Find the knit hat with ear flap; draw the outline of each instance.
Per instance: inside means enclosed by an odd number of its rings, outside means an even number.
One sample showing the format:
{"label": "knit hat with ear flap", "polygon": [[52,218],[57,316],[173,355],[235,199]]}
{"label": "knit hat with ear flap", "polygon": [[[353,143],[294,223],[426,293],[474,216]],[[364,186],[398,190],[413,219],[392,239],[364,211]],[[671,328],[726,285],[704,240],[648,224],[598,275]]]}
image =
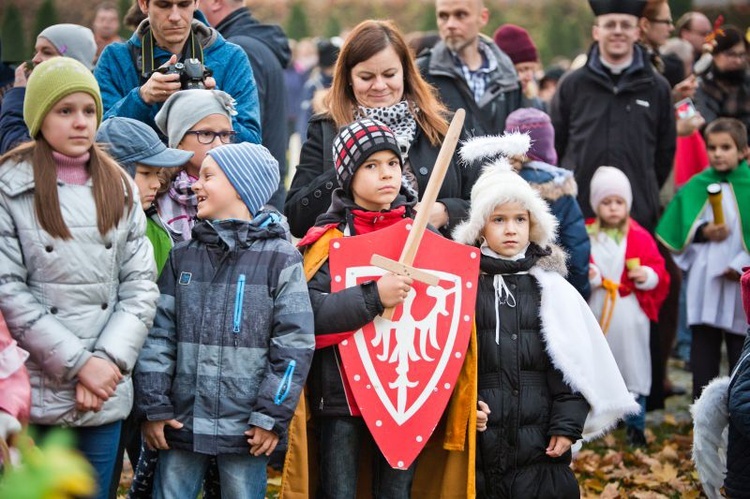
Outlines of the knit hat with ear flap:
{"label": "knit hat with ear flap", "polygon": [[461,150],[461,156],[464,161],[474,161],[483,157],[503,155],[493,161],[486,163],[482,173],[475,183],[471,193],[471,206],[469,219],[458,225],[453,232],[454,241],[470,245],[478,245],[486,222],[497,206],[511,202],[517,202],[530,212],[530,241],[544,248],[556,240],[557,219],[551,213],[547,204],[535,190],[513,170],[505,155],[512,156],[525,153],[529,145],[528,135],[513,133],[498,137],[480,137],[466,141]]}
{"label": "knit hat with ear flap", "polygon": [[23,117],[32,138],[36,137],[48,112],[59,100],[73,93],[83,92],[92,96],[96,105],[97,119],[97,128],[101,122],[102,116],[102,102],[99,86],[92,72],[77,60],[67,57],[55,57],[41,63],[35,67],[28,80],[23,106]]}

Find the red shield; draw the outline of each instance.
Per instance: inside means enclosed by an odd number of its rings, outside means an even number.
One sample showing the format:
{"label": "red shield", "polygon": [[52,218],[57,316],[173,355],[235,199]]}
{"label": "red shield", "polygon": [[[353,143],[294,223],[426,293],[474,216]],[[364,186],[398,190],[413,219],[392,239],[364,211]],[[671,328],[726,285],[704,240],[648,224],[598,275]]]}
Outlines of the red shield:
{"label": "red shield", "polygon": [[[474,314],[479,268],[479,250],[459,244],[427,231],[422,238],[413,266],[440,277],[439,285],[431,287],[416,280],[404,304],[397,307],[391,321],[379,317],[339,344],[344,370],[358,408],[382,453],[393,468],[405,469],[409,467],[429,439],[446,407],[463,363],[470,337]],[[397,261],[413,223],[409,218],[388,228],[364,235],[337,239],[331,242],[330,251],[331,288],[333,292],[381,277],[387,272],[369,263],[374,253]]]}

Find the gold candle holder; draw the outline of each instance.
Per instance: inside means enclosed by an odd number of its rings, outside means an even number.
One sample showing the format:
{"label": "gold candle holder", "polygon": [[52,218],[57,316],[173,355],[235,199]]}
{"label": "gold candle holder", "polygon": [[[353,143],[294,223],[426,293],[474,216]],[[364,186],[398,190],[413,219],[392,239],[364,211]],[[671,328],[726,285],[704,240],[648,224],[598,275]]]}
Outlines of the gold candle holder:
{"label": "gold candle holder", "polygon": [[715,224],[720,225],[724,224],[724,215],[722,207],[722,189],[720,183],[712,183],[707,186],[708,199],[711,205]]}

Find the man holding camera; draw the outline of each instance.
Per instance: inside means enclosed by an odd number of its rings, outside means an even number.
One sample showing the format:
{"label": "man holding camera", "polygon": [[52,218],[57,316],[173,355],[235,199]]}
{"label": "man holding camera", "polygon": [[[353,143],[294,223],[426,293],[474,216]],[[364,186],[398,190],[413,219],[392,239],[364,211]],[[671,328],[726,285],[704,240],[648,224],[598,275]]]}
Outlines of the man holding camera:
{"label": "man holding camera", "polygon": [[238,142],[261,143],[260,110],[256,85],[248,58],[241,48],[228,42],[215,30],[203,22],[202,14],[197,11],[199,0],[138,0],[139,9],[147,16],[128,42],[108,45],[101,56],[94,73],[100,85],[105,114],[104,119],[114,116],[129,117],[146,123],[159,133],[154,121],[155,115],[170,95],[184,88],[215,88],[225,91],[236,100],[237,115],[232,118]]}

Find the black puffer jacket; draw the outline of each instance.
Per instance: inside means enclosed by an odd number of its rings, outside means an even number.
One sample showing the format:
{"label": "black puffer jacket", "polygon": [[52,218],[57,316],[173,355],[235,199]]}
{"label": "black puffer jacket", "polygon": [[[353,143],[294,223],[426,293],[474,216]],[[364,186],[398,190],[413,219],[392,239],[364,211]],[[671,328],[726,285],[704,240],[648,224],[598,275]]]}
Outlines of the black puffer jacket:
{"label": "black puffer jacket", "polygon": [[727,474],[725,480],[725,488],[728,498],[750,498],[750,357],[750,335],[745,341],[742,356],[743,361],[737,366],[737,373],[730,385],[728,402],[730,419],[727,455]]}
{"label": "black puffer jacket", "polygon": [[[552,436],[565,436],[574,441],[580,438],[589,407],[585,399],[564,383],[562,373],[551,364],[541,329],[540,314],[541,290],[535,278],[525,272],[537,264],[546,264],[551,258],[548,253],[532,243],[525,258],[514,262],[482,256],[476,315],[479,360],[478,365],[479,400],[485,401],[490,409],[487,431],[477,434],[477,496],[491,498],[560,498],[579,497],[578,485],[569,465],[571,461],[570,451],[558,458],[550,458],[544,453]],[[493,281],[496,274],[501,274],[516,303],[515,307],[499,304],[499,345],[496,341],[496,293]]]}

